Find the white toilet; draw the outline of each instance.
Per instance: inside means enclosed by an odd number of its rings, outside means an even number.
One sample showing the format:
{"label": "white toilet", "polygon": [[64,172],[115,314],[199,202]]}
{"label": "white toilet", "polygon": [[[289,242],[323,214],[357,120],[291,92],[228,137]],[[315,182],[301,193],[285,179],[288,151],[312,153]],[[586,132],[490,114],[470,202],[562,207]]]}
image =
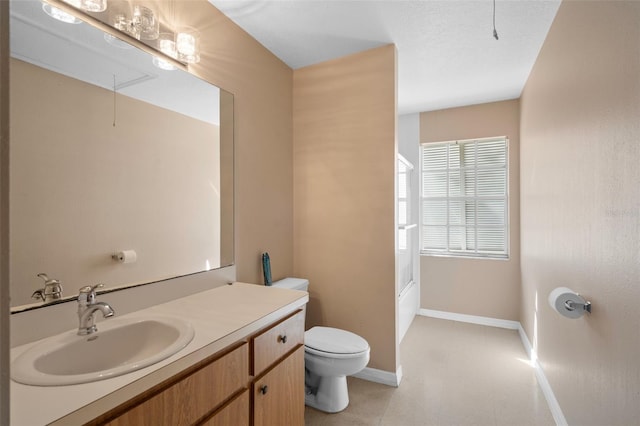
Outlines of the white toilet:
{"label": "white toilet", "polygon": [[[333,413],[344,410],[348,405],[349,401],[346,376],[355,374],[365,368],[369,361],[370,349],[368,342],[363,338],[353,333],[340,329],[316,326],[305,332],[305,404],[324,412]],[[272,283],[274,287],[294,289],[307,291],[309,283],[307,279],[289,278]]]}

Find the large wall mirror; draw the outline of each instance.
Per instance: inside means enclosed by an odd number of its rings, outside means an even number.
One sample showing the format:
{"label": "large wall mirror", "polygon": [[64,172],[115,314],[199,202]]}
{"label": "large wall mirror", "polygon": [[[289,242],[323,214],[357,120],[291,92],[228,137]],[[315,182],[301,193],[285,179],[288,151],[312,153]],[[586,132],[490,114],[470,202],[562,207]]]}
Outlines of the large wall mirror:
{"label": "large wall mirror", "polygon": [[[47,304],[32,298],[34,291],[43,287],[39,272],[61,281],[64,299],[75,297],[82,286],[104,283],[106,289],[143,284],[232,265],[233,259],[233,96],[181,69],[168,70],[151,55],[84,22],[75,24],[54,20],[43,11],[43,3],[31,0],[15,0],[11,1],[10,120],[10,278],[11,304],[14,312]],[[123,251],[129,252],[125,262],[112,256]]]}

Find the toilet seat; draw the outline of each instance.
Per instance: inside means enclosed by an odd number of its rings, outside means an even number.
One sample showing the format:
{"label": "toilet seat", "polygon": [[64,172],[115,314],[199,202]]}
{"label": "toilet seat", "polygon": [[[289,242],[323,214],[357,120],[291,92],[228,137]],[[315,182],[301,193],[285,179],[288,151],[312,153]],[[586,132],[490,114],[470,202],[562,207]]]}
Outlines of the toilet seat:
{"label": "toilet seat", "polygon": [[316,326],[305,332],[305,352],[330,358],[352,358],[361,356],[364,353],[369,351],[369,346],[366,340],[356,334],[344,330],[328,327],[324,327]]}

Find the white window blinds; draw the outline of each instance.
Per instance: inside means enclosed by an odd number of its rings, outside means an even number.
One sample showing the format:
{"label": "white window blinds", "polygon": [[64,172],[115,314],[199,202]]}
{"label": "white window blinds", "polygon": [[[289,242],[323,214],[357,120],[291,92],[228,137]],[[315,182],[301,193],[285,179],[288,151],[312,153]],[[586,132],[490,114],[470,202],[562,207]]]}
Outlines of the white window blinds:
{"label": "white window blinds", "polygon": [[429,143],[421,145],[421,169],[422,177],[421,200],[422,217],[421,222],[421,250],[423,254],[504,258],[508,258],[508,170],[507,139],[503,137],[486,139],[458,141],[442,143]]}

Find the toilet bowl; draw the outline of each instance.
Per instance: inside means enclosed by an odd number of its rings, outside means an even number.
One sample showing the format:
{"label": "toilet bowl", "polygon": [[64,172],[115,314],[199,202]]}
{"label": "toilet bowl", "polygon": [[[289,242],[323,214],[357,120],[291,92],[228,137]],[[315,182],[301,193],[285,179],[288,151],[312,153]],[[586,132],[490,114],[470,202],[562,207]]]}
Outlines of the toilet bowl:
{"label": "toilet bowl", "polygon": [[[334,413],[344,410],[349,404],[348,390],[346,376],[356,374],[366,367],[369,361],[370,349],[368,342],[357,334],[336,328],[316,326],[305,332],[305,404],[316,409],[330,413]],[[273,287],[293,289],[307,291],[309,283],[307,279],[289,278],[272,283]]]}
{"label": "toilet bowl", "polygon": [[355,334],[347,331],[334,328],[316,326],[305,332],[305,404],[324,412],[333,413],[344,410],[349,404],[346,376],[356,374],[366,367],[369,361],[370,349],[366,340]]}

